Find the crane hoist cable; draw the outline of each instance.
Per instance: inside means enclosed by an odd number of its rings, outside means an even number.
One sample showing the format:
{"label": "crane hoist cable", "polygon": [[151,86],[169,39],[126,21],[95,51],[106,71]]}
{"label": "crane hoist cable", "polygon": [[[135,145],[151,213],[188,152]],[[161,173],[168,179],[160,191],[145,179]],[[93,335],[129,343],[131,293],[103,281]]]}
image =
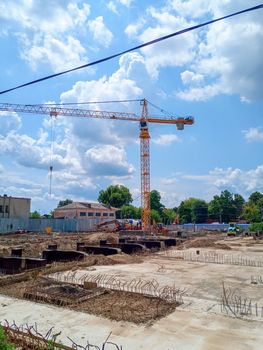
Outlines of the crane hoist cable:
{"label": "crane hoist cable", "polygon": [[54,145],[54,118],[56,118],[52,115],[50,115],[51,120],[50,125],[50,158],[49,175],[49,195],[51,199],[52,193],[52,183],[53,167],[53,163]]}

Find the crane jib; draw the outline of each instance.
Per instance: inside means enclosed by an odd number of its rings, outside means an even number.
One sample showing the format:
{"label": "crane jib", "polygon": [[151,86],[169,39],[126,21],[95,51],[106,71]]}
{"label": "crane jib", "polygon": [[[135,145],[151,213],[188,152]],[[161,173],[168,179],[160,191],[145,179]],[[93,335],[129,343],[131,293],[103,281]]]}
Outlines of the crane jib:
{"label": "crane jib", "polygon": [[[135,115],[137,114],[126,112],[113,112],[96,110],[92,110],[69,108],[65,108],[41,105],[32,105],[10,104],[0,104],[0,111],[12,112],[50,115],[55,117],[60,116],[91,118],[118,120],[135,121],[140,122],[143,118],[140,116]],[[184,124],[191,125],[194,123],[194,119],[192,117],[182,118],[155,118],[145,117],[144,120],[150,123],[171,124]]]}

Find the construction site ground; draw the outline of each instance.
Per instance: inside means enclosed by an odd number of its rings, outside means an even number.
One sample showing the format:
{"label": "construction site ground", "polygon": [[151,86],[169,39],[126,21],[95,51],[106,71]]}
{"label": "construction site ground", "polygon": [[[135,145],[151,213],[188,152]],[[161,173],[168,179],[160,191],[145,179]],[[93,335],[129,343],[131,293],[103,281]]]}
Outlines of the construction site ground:
{"label": "construction site ground", "polygon": [[[0,320],[16,321],[17,324],[32,324],[36,322],[41,332],[47,331],[51,326],[55,326],[55,331],[61,331],[60,339],[66,344],[70,344],[67,336],[84,345],[88,339],[92,344],[102,344],[111,331],[111,340],[122,346],[124,350],[168,350],[195,349],[199,350],[222,349],[262,349],[263,339],[263,318],[260,312],[263,305],[263,283],[250,283],[263,276],[263,268],[261,267],[187,261],[176,257],[173,252],[179,253],[192,252],[197,255],[205,253],[236,257],[241,256],[245,259],[263,261],[263,242],[254,240],[250,237],[246,238],[224,238],[222,234],[213,234],[188,240],[180,247],[154,253],[139,258],[123,255],[112,257],[91,257],[89,262],[65,264],[51,270],[49,276],[55,280],[74,272],[75,281],[80,280],[83,275],[107,275],[117,276],[120,280],[129,282],[134,279],[155,280],[160,285],[173,285],[185,292],[183,298],[184,303],[176,307],[172,307],[159,317],[150,316],[147,320],[142,321],[133,319],[128,322],[122,319],[118,304],[122,299],[121,293],[117,291],[105,294],[101,301],[94,302],[93,310],[76,310],[15,298],[14,289],[18,291],[20,285],[13,283],[0,287]],[[225,288],[229,288],[237,294],[247,298],[259,306],[258,314],[246,315],[238,317],[222,312],[221,300],[223,283]],[[100,305],[108,306],[111,301],[116,307],[116,312],[120,316],[113,321],[109,315],[95,311],[101,309]],[[125,295],[127,305],[138,301],[141,296],[134,294],[129,296]],[[11,245],[1,238],[1,243],[7,251]],[[147,309],[151,307],[147,302],[139,307],[147,313]],[[100,239],[103,234],[93,234],[92,239]],[[111,239],[116,239],[115,234],[110,234]],[[20,283],[33,282],[29,279]],[[106,298],[113,298],[110,302]],[[82,236],[81,239],[90,239]],[[43,246],[46,241],[43,237]],[[107,349],[112,350],[109,344]]]}

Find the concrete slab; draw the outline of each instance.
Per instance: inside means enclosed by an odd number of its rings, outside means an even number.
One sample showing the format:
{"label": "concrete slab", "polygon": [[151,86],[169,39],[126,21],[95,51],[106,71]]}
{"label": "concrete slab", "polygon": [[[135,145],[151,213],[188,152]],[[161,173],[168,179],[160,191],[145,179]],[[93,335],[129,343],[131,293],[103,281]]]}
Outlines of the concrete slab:
{"label": "concrete slab", "polygon": [[[160,285],[174,285],[178,287],[187,289],[187,295],[184,299],[186,303],[181,306],[173,313],[151,325],[137,325],[126,322],[118,322],[103,318],[50,305],[38,304],[28,301],[14,299],[0,295],[0,320],[8,319],[11,323],[13,319],[20,324],[37,322],[39,329],[44,332],[54,325],[56,331],[62,331],[60,338],[65,344],[70,345],[67,335],[82,345],[86,345],[86,339],[100,347],[111,331],[112,333],[112,341],[123,346],[123,350],[234,350],[262,350],[263,338],[262,327],[263,319],[245,320],[222,315],[220,311],[220,301],[222,281],[242,295],[250,298],[263,307],[263,284],[251,285],[251,276],[263,276],[263,268],[243,266],[197,263],[178,260],[158,254],[153,257],[147,257],[142,264],[135,264],[96,266],[92,269],[73,270],[75,275],[80,277],[86,274],[98,274],[117,275],[120,279],[129,281],[136,277],[147,280],[156,279]],[[262,257],[262,253],[247,250],[245,254],[252,259],[256,256]],[[116,348],[108,346],[105,350],[112,350]],[[234,254],[232,250],[225,254]]]}
{"label": "concrete slab", "polygon": [[[262,323],[254,321],[249,322],[237,319],[232,319],[222,316],[207,314],[206,316],[199,312],[179,310],[150,326],[142,326],[124,322],[115,322],[102,318],[53,306],[34,303],[10,298],[11,297],[0,296],[0,320],[8,319],[11,323],[14,318],[18,324],[32,324],[36,322],[40,331],[45,332],[53,325],[55,331],[63,331],[59,339],[69,346],[68,336],[84,346],[87,340],[94,344],[101,346],[106,337],[112,332],[111,340],[118,344],[123,346],[123,350],[220,350],[218,349],[231,350],[235,349],[244,350],[261,350],[263,341],[262,328]],[[108,346],[106,350],[113,350],[113,347]]]}
{"label": "concrete slab", "polygon": [[[97,266],[91,271],[85,269],[74,271],[74,276],[78,279],[87,274],[92,275],[104,274],[109,275],[114,275],[118,278],[126,281],[130,281],[135,278],[141,278],[147,280],[156,279],[160,285],[174,285],[179,288],[187,290],[187,295],[196,299],[205,300],[219,303],[222,291],[222,281],[227,286],[236,290],[236,292],[248,297],[263,306],[263,284],[255,285],[251,283],[251,276],[263,275],[263,268],[245,266],[192,262],[184,261],[159,255],[154,256],[156,257],[149,258],[141,264],[123,264],[103,266]],[[69,273],[65,271],[65,276]]]}

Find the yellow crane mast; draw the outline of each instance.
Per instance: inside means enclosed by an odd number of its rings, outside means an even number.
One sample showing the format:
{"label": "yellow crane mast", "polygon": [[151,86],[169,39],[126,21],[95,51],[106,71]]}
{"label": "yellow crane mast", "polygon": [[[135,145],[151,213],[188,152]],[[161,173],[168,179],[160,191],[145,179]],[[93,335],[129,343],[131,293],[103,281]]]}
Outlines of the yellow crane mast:
{"label": "yellow crane mast", "polygon": [[142,102],[142,114],[139,116],[134,113],[124,112],[114,112],[73,108],[69,108],[53,105],[34,105],[12,104],[4,103],[0,104],[0,111],[4,111],[48,115],[52,117],[61,116],[91,118],[115,120],[122,120],[139,122],[140,128],[140,151],[141,173],[141,195],[142,217],[142,229],[147,232],[150,232],[150,136],[148,127],[148,123],[171,124],[175,124],[178,130],[183,130],[185,125],[192,125],[195,120],[191,117],[182,118],[164,117],[160,118],[150,117],[148,114],[148,103],[145,98]]}

